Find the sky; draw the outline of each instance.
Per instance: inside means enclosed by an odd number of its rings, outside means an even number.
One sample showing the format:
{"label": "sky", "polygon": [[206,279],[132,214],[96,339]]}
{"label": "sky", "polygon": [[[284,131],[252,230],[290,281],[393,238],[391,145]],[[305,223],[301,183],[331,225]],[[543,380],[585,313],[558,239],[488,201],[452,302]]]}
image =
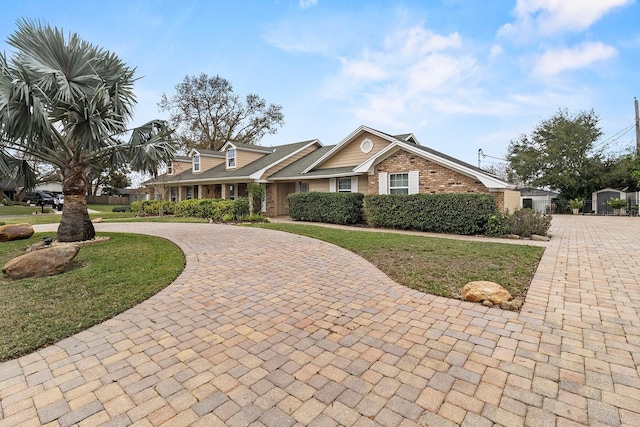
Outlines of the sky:
{"label": "sky", "polygon": [[541,121],[566,108],[572,113],[595,110],[604,134],[599,144],[616,153],[634,146],[634,97],[640,97],[640,5],[634,0],[408,0],[404,1],[280,0],[83,1],[69,0],[61,2],[23,0],[2,2],[0,21],[1,48],[10,55],[11,49],[6,42],[20,18],[38,20],[79,35],[86,40],[116,53],[129,65],[137,68],[136,94],[138,101],[132,126],[169,115],[157,108],[162,94],[173,95],[175,86],[189,75],[219,75],[232,83],[234,92],[243,97],[252,92],[283,108],[285,124],[275,135],[267,135],[259,144],[271,146],[318,138],[324,145],[337,144],[362,124],[390,134],[413,133],[421,144],[472,164],[478,164],[478,150],[482,150],[481,167],[497,164],[505,157],[509,142],[531,132]]}

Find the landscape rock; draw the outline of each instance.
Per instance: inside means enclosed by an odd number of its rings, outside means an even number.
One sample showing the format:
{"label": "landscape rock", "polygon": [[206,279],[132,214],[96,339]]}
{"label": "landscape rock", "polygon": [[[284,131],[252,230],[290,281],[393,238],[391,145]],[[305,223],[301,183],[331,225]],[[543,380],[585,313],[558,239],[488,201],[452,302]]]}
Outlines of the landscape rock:
{"label": "landscape rock", "polygon": [[38,277],[54,275],[64,272],[67,266],[77,254],[79,250],[79,246],[75,244],[60,244],[49,248],[33,251],[8,261],[4,266],[2,271],[9,276],[16,279],[31,277]]}
{"label": "landscape rock", "polygon": [[486,281],[474,281],[466,284],[462,289],[461,296],[464,301],[477,302],[489,301],[495,305],[499,305],[504,302],[510,301],[512,297],[509,292],[497,283]]}
{"label": "landscape rock", "polygon": [[99,217],[94,219],[90,222],[95,223],[101,223],[103,222],[103,218],[101,217]]}
{"label": "landscape rock", "polygon": [[511,301],[507,301],[500,304],[500,307],[504,310],[519,311],[522,306],[523,303],[521,299],[516,298]]}
{"label": "landscape rock", "polygon": [[483,305],[490,308],[494,306],[494,305],[491,301],[487,300],[486,300],[482,302]]}
{"label": "landscape rock", "polygon": [[11,241],[16,240],[27,239],[33,235],[34,231],[32,225],[24,223],[25,224],[12,224],[0,226],[0,242]]}
{"label": "landscape rock", "polygon": [[533,234],[532,236],[531,234],[531,240],[536,241],[549,241],[550,239],[550,238],[546,236],[542,236]]}
{"label": "landscape rock", "polygon": [[522,238],[519,235],[515,234],[509,234],[504,236],[504,237],[508,239],[518,240]]}

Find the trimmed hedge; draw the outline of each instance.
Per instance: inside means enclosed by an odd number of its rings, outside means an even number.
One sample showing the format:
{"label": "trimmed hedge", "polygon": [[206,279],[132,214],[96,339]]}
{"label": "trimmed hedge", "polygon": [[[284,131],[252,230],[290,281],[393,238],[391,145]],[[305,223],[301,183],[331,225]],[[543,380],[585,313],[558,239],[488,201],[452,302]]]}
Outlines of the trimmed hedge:
{"label": "trimmed hedge", "polygon": [[164,200],[147,200],[143,201],[136,201],[132,202],[131,207],[131,211],[139,215],[141,214],[147,216],[158,216],[160,213],[160,207],[162,204],[162,211],[164,215],[173,215],[176,202]]}
{"label": "trimmed hedge", "polygon": [[376,227],[414,230],[430,232],[468,235],[484,233],[491,216],[498,213],[494,198],[485,194],[417,194],[413,195],[367,195],[364,199],[365,212],[369,225]]}
{"label": "trimmed hedge", "polygon": [[363,201],[364,195],[361,193],[347,193],[307,192],[305,193],[293,193],[288,196],[289,212],[290,217],[294,220],[341,224],[353,224],[363,220]]}
{"label": "trimmed hedge", "polygon": [[249,215],[249,201],[245,199],[228,200],[222,199],[193,199],[177,202],[175,206],[175,215],[181,217],[211,218],[215,221],[223,221],[240,220]]}

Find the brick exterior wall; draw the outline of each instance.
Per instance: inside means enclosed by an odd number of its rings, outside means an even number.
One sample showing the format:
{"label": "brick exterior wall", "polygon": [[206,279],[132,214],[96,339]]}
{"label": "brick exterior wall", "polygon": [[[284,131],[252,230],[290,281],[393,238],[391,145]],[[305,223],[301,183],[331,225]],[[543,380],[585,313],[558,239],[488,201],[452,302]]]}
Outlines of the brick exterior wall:
{"label": "brick exterior wall", "polygon": [[405,151],[401,149],[374,167],[374,175],[368,175],[368,184],[369,194],[378,194],[379,184],[379,172],[396,173],[406,173],[410,171],[419,171],[419,193],[423,194],[450,193],[463,193],[490,194],[495,198],[498,209],[504,212],[504,192],[490,192],[481,182],[418,156]]}
{"label": "brick exterior wall", "polygon": [[276,212],[276,202],[277,204],[275,188],[277,184],[273,183],[266,184],[265,199],[266,210],[265,212],[266,216],[274,217]]}

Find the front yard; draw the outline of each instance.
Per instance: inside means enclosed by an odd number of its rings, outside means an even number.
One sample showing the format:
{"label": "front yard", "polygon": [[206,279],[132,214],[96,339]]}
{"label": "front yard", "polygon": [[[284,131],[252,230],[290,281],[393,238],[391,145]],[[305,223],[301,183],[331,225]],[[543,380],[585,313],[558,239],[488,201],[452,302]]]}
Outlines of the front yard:
{"label": "front yard", "polygon": [[511,293],[513,297],[524,300],[529,285],[544,251],[541,247],[489,242],[490,243],[426,237],[400,234],[338,229],[299,224],[274,224],[255,225],[260,227],[284,231],[319,239],[347,249],[361,256],[373,264],[395,281],[405,286],[430,294],[451,298],[459,298],[461,288],[469,281],[487,280],[500,284]]}

